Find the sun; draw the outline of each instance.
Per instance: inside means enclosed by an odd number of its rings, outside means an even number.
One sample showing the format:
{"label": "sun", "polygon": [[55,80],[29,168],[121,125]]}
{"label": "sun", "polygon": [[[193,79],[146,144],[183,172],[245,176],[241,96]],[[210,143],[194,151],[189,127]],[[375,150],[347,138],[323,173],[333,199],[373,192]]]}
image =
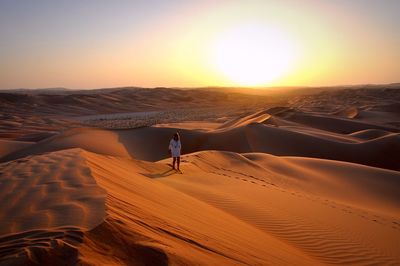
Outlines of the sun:
{"label": "sun", "polygon": [[212,62],[219,72],[235,84],[243,86],[255,86],[267,84],[280,77],[289,71],[294,61],[295,57],[293,46],[293,42],[288,39],[284,34],[276,29],[262,25],[247,24],[235,27],[219,35],[216,39],[212,47]]}

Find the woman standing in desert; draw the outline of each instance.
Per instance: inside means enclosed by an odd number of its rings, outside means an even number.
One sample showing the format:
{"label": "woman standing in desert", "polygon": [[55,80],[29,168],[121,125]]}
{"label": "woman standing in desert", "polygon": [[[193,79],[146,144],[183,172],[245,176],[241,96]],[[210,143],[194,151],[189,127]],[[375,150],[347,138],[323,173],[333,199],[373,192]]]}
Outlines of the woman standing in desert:
{"label": "woman standing in desert", "polygon": [[[172,136],[174,137],[170,140],[169,147],[169,152],[171,155],[173,159],[173,161],[172,165],[173,169],[178,169],[176,170],[180,171],[180,162],[181,146],[180,137],[178,132],[177,132]],[[177,168],[175,168],[175,161],[177,164]]]}

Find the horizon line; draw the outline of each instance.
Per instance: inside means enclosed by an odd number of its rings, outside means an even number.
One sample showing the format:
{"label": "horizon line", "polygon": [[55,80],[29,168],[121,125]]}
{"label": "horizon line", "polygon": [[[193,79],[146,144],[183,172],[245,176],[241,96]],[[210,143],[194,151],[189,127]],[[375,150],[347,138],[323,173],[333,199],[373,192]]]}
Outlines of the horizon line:
{"label": "horizon line", "polygon": [[118,89],[129,89],[133,88],[140,89],[157,89],[161,88],[172,89],[199,89],[216,88],[247,89],[252,89],[256,90],[269,89],[291,88],[295,89],[306,88],[323,88],[346,87],[369,86],[387,86],[400,85],[400,80],[399,82],[381,83],[366,83],[346,84],[324,85],[298,85],[276,86],[221,86],[217,85],[197,86],[137,86],[133,85],[110,87],[82,88],[73,88],[60,86],[50,87],[46,87],[28,88],[24,87],[16,88],[0,89],[0,91],[26,90],[72,90],[76,91],[85,90],[95,90]]}

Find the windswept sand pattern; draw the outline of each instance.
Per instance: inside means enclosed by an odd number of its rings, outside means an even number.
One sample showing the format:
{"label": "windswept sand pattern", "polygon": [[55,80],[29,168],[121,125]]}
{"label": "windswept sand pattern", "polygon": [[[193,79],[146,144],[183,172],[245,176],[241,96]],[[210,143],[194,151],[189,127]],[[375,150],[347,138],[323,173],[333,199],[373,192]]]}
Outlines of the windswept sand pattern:
{"label": "windswept sand pattern", "polygon": [[[288,242],[315,257],[324,263],[369,265],[371,261],[379,262],[379,264],[394,263],[397,261],[389,257],[389,259],[381,250],[377,250],[371,243],[364,243],[364,239],[356,238],[350,233],[327,224],[313,222],[312,218],[305,219],[290,212],[269,204],[262,203],[258,205],[245,203],[239,199],[230,199],[226,197],[218,197],[208,194],[210,204],[216,205],[230,213],[234,213],[237,217],[275,236]],[[285,196],[294,198],[294,194]],[[268,192],[270,197],[274,193]],[[299,203],[305,203],[301,199]],[[240,215],[236,214],[240,209]],[[292,199],[298,201],[300,199]],[[291,205],[296,207],[296,204]]]}
{"label": "windswept sand pattern", "polygon": [[[59,245],[52,240],[81,239],[81,231],[90,229],[101,223],[105,214],[105,191],[98,187],[78,149],[73,150],[66,150],[48,154],[32,156],[9,162],[0,164],[0,202],[8,202],[2,205],[0,215],[0,254],[5,257],[19,254],[25,250],[29,257],[29,250],[33,247],[39,247],[51,248]],[[13,243],[10,247],[8,243]]]}
{"label": "windswept sand pattern", "polygon": [[[318,196],[293,188],[288,181],[278,174],[273,174],[267,171],[263,172],[259,166],[253,166],[243,159],[242,163],[237,162],[240,157],[234,154],[211,152],[206,152],[187,156],[184,162],[202,170],[198,172],[189,166],[191,173],[177,178],[162,178],[162,182],[212,205],[272,235],[289,243],[324,263],[332,264],[367,265],[373,264],[390,265],[398,263],[400,259],[396,243],[400,238],[400,232],[398,227],[394,226],[398,217],[388,216],[380,213],[381,210],[365,210],[350,206],[322,196]],[[254,169],[246,168],[245,174],[236,169],[243,169],[245,165]],[[226,168],[228,159],[232,164],[230,168]],[[204,179],[203,171],[207,172],[207,182]],[[386,243],[384,247],[376,245],[382,242]],[[370,228],[371,232],[366,233],[366,228]],[[259,171],[258,175],[253,173]]]}
{"label": "windswept sand pattern", "polygon": [[72,265],[77,263],[78,253],[77,246],[83,242],[83,232],[80,227],[65,226],[63,227],[57,227],[50,229],[43,229],[31,230],[20,233],[7,235],[0,237],[0,265],[10,265],[42,264],[57,265]]}
{"label": "windswept sand pattern", "polygon": [[[160,178],[150,178],[146,176],[156,176],[157,171],[163,173],[170,171],[169,167],[164,164],[144,162],[133,160],[98,155],[91,153],[85,153],[92,172],[99,185],[108,191],[107,205],[108,213],[112,219],[108,218],[104,224],[88,233],[83,246],[82,259],[91,261],[99,255],[99,245],[107,252],[115,243],[105,238],[104,230],[112,230],[114,236],[122,237],[132,251],[130,255],[121,255],[120,249],[125,250],[125,245],[117,244],[118,249],[111,250],[106,259],[114,262],[131,260],[140,261],[144,259],[143,246],[148,250],[153,250],[160,257],[167,256],[160,262],[162,266],[167,263],[173,265],[177,264],[224,265],[246,265],[293,264],[300,265],[319,263],[292,247],[237,218],[221,210],[159,182]],[[140,253],[136,258],[128,257]],[[177,175],[171,172],[170,177]],[[127,240],[123,235],[130,236]],[[115,225],[109,224],[118,221]]]}

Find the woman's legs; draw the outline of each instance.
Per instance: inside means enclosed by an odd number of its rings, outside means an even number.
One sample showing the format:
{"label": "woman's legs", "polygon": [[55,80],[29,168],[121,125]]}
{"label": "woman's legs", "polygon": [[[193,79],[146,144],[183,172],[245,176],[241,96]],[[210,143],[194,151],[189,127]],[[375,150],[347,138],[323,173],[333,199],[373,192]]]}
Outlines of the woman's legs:
{"label": "woman's legs", "polygon": [[[175,165],[176,159],[178,157],[173,157],[173,161],[172,165],[173,169],[175,169]],[[178,164],[178,169],[179,167],[179,162]]]}
{"label": "woman's legs", "polygon": [[[173,161],[172,165],[173,169],[181,170],[180,169],[180,157],[173,157]],[[177,164],[177,168],[175,168],[175,161]]]}

